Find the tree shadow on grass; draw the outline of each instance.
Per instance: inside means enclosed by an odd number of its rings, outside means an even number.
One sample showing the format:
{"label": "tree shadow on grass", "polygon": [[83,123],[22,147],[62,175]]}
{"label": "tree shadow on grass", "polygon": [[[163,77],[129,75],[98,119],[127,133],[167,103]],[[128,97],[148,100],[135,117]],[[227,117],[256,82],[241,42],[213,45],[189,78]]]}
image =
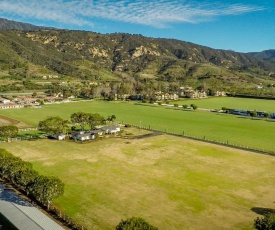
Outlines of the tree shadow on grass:
{"label": "tree shadow on grass", "polygon": [[252,211],[260,215],[275,214],[275,209],[266,208],[258,207],[254,207],[250,209],[252,210],[250,211]]}

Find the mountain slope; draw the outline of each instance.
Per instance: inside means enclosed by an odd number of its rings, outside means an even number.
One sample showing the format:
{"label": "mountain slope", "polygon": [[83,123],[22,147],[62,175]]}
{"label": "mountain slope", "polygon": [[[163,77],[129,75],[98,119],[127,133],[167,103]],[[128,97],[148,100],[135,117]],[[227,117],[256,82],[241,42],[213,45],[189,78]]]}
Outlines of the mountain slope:
{"label": "mountain slope", "polygon": [[127,77],[138,80],[147,79],[153,79],[158,81],[173,82],[182,82],[190,79],[202,81],[213,78],[228,85],[234,85],[250,83],[255,83],[262,78],[267,77],[274,68],[274,64],[265,61],[251,55],[232,51],[217,50],[183,41],[168,39],[162,39],[150,38],[139,35],[134,35],[117,33],[113,34],[100,34],[91,32],[60,30],[44,30],[35,31],[26,31],[4,30],[0,31],[0,69],[10,74],[14,74],[15,70],[23,68],[29,77],[41,76],[46,73],[55,73],[60,75],[83,79],[95,80],[109,78],[115,79]]}
{"label": "mountain slope", "polygon": [[16,30],[29,31],[33,31],[43,29],[47,29],[47,27],[37,26],[31,24],[19,22],[14,21],[2,18],[0,18],[0,30]]}
{"label": "mountain slope", "polygon": [[271,49],[270,50],[266,50],[261,52],[258,52],[248,53],[262,60],[268,60],[275,59],[275,50]]}

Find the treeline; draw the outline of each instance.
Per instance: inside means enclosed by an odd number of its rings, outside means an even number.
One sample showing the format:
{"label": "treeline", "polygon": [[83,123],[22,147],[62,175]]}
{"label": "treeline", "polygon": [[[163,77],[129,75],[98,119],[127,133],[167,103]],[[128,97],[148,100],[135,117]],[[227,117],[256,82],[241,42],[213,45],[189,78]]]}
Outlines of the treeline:
{"label": "treeline", "polygon": [[10,182],[20,189],[26,193],[29,197],[34,199],[45,206],[49,209],[49,207],[52,201],[60,196],[64,193],[64,184],[59,178],[51,176],[47,176],[39,175],[38,172],[33,169],[31,163],[23,161],[21,158],[13,156],[13,155],[4,149],[0,149],[0,177]]}

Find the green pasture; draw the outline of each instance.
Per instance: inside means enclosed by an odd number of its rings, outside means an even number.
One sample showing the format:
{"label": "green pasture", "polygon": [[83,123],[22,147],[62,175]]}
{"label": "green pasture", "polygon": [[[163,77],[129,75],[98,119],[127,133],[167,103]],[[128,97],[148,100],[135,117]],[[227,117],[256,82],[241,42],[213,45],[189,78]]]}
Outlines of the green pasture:
{"label": "green pasture", "polygon": [[[138,139],[110,138],[83,144],[73,142],[49,140],[25,141],[1,144],[1,148],[4,148],[25,160],[31,162],[36,170],[45,175],[58,176],[65,184],[65,194],[56,200],[54,204],[79,223],[90,229],[113,229],[123,219],[134,216],[141,217],[161,230],[194,229],[208,230],[217,229],[253,229],[253,221],[258,215],[259,210],[275,209],[274,199],[275,195],[275,157],[251,153],[165,135]],[[130,134],[141,135],[144,131],[125,128],[124,135]]]}
{"label": "green pasture", "polygon": [[[19,109],[1,110],[0,115],[6,116],[26,123],[26,126],[37,126],[38,122],[44,119],[48,116],[60,116],[69,120],[71,114],[79,111],[95,113],[99,113],[106,117],[113,114],[117,116],[117,121],[125,123],[140,125],[144,127],[150,127],[154,129],[182,134],[219,141],[226,142],[242,146],[252,147],[257,149],[275,151],[275,132],[272,131],[275,129],[275,122],[271,119],[260,119],[223,114],[201,111],[184,111],[180,109],[169,108],[162,106],[154,106],[136,105],[132,103],[124,102],[91,101],[89,102],[81,102],[69,103],[50,105],[46,105],[41,108],[29,108]],[[274,101],[269,101],[261,100],[262,105],[266,103],[272,104]],[[206,100],[197,100],[196,104],[208,102]],[[234,100],[235,98],[220,99],[224,101],[229,100]],[[251,104],[250,99],[245,99]]]}
{"label": "green pasture", "polygon": [[[197,99],[180,99],[177,103],[180,105],[188,104],[186,105],[195,104],[200,108],[215,109],[220,109],[224,107],[235,109],[250,110],[256,110],[260,111],[273,112],[275,113],[275,100],[253,99],[247,98],[227,97],[214,97],[210,98],[202,99],[195,100]],[[170,102],[170,104],[173,104],[173,102]]]}

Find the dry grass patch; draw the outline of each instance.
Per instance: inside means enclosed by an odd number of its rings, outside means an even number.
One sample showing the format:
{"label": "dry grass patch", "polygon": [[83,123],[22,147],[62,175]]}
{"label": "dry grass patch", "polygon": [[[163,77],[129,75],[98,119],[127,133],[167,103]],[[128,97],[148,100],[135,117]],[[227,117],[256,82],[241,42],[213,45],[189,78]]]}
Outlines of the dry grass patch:
{"label": "dry grass patch", "polygon": [[[121,219],[133,216],[139,216],[144,218],[153,225],[161,229],[252,229],[256,214],[250,210],[254,207],[275,208],[275,157],[251,153],[165,135],[140,139],[109,138],[86,144],[79,144],[72,142],[47,140],[10,143],[5,143],[3,147],[24,159],[32,162],[36,170],[48,175],[54,175],[59,177],[66,183],[64,196],[54,202],[69,215],[90,229],[114,229]],[[146,134],[141,130],[133,130],[136,136]]]}

